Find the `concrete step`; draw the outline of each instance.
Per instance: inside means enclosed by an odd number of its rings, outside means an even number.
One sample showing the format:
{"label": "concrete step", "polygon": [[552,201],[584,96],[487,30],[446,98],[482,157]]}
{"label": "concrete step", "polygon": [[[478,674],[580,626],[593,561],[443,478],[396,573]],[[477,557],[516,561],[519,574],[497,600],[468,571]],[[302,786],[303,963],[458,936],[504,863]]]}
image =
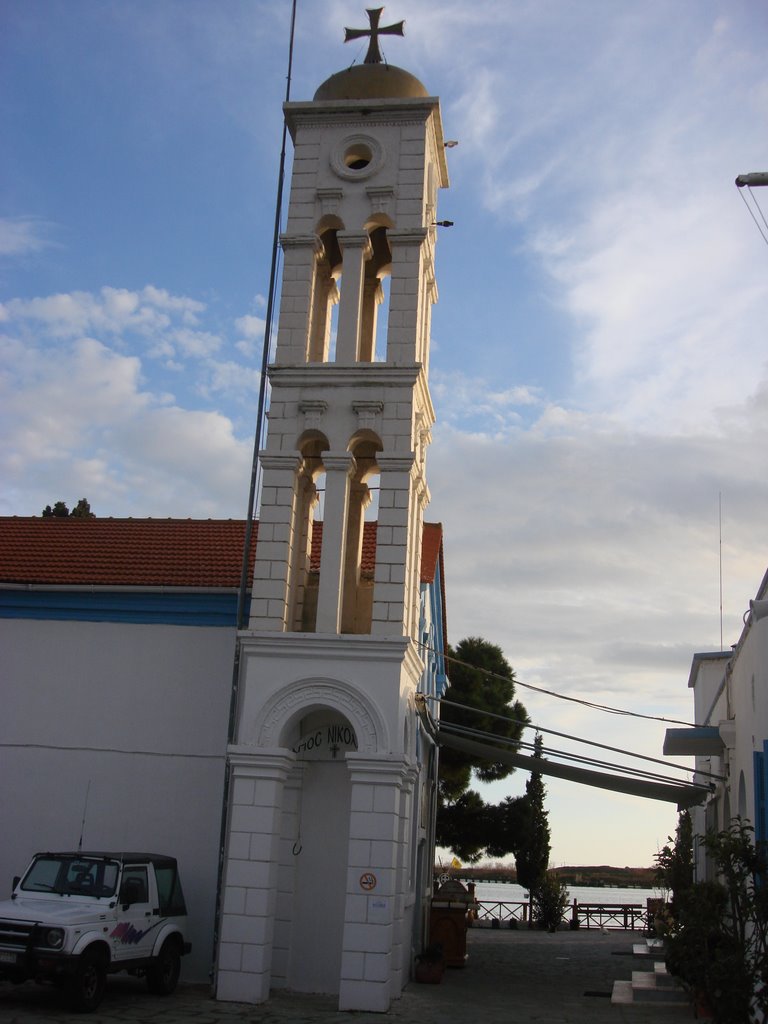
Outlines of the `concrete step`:
{"label": "concrete step", "polygon": [[672,984],[658,984],[658,977],[655,971],[645,972],[633,971],[631,984],[633,992],[633,1002],[641,1002],[688,1003],[687,993],[671,978]]}
{"label": "concrete step", "polygon": [[641,943],[633,944],[632,950],[634,955],[638,957],[646,958],[663,961],[665,956],[665,947],[663,941],[656,939],[646,939]]}
{"label": "concrete step", "polygon": [[612,993],[611,1002],[618,1005],[651,1004],[661,1006],[686,1005],[689,1001],[685,990],[675,988],[663,988],[657,989],[654,985],[640,986],[636,985],[634,975],[647,972],[633,972],[633,981],[618,980],[614,982]]}
{"label": "concrete step", "polygon": [[669,974],[665,964],[657,961],[654,965],[654,971],[657,987],[662,988],[666,987],[671,988],[679,987],[679,984],[673,975]]}

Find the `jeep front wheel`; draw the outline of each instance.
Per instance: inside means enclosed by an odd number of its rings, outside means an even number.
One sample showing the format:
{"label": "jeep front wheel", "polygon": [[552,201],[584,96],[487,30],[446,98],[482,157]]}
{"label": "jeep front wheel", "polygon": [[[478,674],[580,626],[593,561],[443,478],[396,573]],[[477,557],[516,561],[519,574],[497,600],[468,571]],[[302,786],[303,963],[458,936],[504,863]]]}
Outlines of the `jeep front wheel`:
{"label": "jeep front wheel", "polygon": [[71,1009],[80,1012],[94,1012],[102,1001],[106,984],[106,967],[104,957],[95,950],[87,950],[81,954],[74,970],[67,983],[67,998]]}
{"label": "jeep front wheel", "polygon": [[157,957],[147,972],[147,984],[150,991],[155,994],[163,996],[171,994],[176,988],[180,973],[181,959],[178,943],[172,940],[167,940],[162,947]]}

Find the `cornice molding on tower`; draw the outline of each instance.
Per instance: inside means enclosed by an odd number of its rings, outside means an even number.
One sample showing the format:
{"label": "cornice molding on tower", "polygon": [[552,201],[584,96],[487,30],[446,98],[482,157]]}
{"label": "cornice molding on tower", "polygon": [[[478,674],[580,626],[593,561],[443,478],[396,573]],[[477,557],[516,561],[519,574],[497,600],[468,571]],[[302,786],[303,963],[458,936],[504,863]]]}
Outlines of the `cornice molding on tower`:
{"label": "cornice molding on tower", "polygon": [[313,668],[311,677],[317,679],[317,659],[322,656],[348,661],[374,661],[388,663],[402,661],[411,647],[411,640],[406,637],[383,637],[372,634],[350,634],[308,633],[244,630],[237,633],[244,653],[257,659],[267,656],[292,660],[306,659]]}
{"label": "cornice molding on tower", "polygon": [[259,457],[261,464],[264,469],[275,470],[287,470],[292,472],[296,472],[303,462],[303,458],[299,452],[295,451],[284,453],[274,453],[264,449],[259,452]]}
{"label": "cornice molding on tower", "polygon": [[397,366],[385,363],[359,363],[348,365],[341,365],[334,363],[318,363],[295,365],[275,364],[269,367],[268,372],[271,383],[286,387],[308,387],[331,386],[368,387],[381,385],[387,387],[414,387],[423,371],[423,365],[419,363]]}
{"label": "cornice molding on tower", "polygon": [[335,471],[346,472],[350,477],[355,473],[357,463],[354,455],[348,451],[324,451],[322,455],[322,461],[323,465],[327,471]]}
{"label": "cornice molding on tower", "polygon": [[394,454],[388,454],[385,452],[379,452],[376,457],[376,461],[381,471],[398,472],[410,472],[416,464],[416,456],[414,451],[407,454],[400,453]]}
{"label": "cornice molding on tower", "polygon": [[440,173],[440,179],[438,185],[441,188],[448,188],[450,185],[447,164],[445,142],[443,132],[440,105],[438,102],[434,111],[434,116],[428,121],[428,130],[431,134],[431,140],[437,160]]}
{"label": "cornice molding on tower", "polygon": [[401,125],[405,123],[421,124],[436,111],[439,119],[440,104],[438,97],[411,97],[392,99],[340,100],[320,102],[314,101],[292,101],[282,105],[287,126],[294,140],[297,127],[325,127],[330,121],[337,125],[356,125],[365,126],[374,123],[378,126],[387,125]]}
{"label": "cornice molding on tower", "polygon": [[363,250],[363,255],[366,260],[370,258],[373,252],[370,237],[368,233],[364,231],[344,230],[337,230],[336,236],[343,253],[344,249],[359,248]]}
{"label": "cornice molding on tower", "polygon": [[412,390],[417,408],[423,412],[427,426],[431,427],[435,421],[435,413],[423,364],[415,363],[403,366],[384,363],[374,363],[343,365],[332,363],[313,363],[297,365],[273,364],[268,368],[268,376],[272,387],[307,389],[312,389],[316,392],[324,388],[381,389],[407,388]]}
{"label": "cornice molding on tower", "polygon": [[284,250],[290,248],[305,248],[313,250],[317,255],[322,254],[323,250],[322,242],[315,233],[307,234],[293,234],[285,232],[280,235],[280,242],[281,246]]}
{"label": "cornice molding on tower", "polygon": [[422,244],[428,239],[429,233],[428,229],[423,227],[416,228],[387,229],[387,238],[390,244],[394,244],[418,246]]}

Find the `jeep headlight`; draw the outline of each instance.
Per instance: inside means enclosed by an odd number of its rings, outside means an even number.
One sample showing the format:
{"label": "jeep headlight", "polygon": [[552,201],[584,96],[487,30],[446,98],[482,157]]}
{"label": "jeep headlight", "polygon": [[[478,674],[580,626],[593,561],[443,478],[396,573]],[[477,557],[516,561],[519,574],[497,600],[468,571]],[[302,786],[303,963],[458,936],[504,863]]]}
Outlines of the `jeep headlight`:
{"label": "jeep headlight", "polygon": [[50,928],[45,931],[44,936],[45,945],[52,949],[60,949],[64,943],[65,933],[63,929],[59,928]]}

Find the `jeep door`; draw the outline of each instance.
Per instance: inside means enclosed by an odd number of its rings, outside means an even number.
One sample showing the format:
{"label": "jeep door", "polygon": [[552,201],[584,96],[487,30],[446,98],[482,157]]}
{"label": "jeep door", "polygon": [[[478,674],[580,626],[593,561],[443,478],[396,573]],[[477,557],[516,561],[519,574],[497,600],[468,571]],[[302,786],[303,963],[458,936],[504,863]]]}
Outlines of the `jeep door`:
{"label": "jeep door", "polygon": [[123,866],[117,913],[117,923],[110,934],[112,946],[112,958],[115,963],[151,956],[158,926],[160,922],[153,875],[147,864]]}

